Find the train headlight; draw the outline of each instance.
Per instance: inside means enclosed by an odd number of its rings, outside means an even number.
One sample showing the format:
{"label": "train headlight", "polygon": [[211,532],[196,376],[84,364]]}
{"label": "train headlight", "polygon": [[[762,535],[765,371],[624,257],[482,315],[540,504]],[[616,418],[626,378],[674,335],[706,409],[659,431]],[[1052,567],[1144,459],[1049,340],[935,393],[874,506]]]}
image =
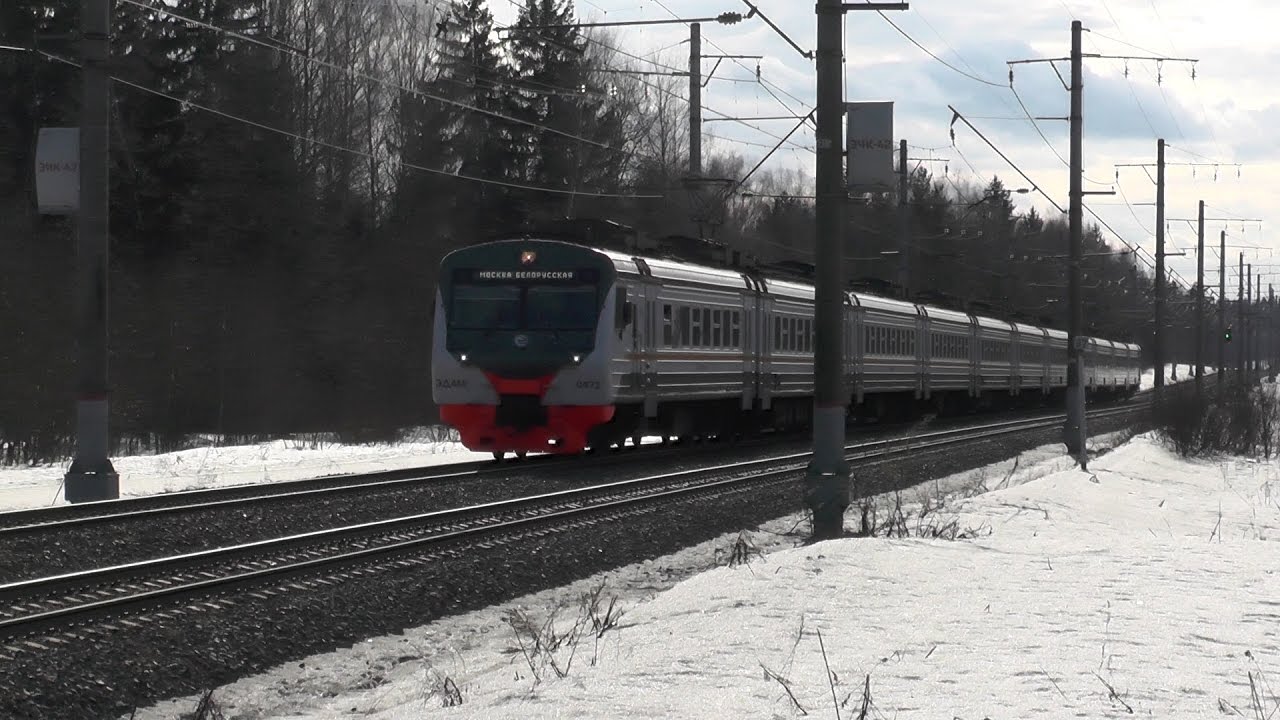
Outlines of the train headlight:
{"label": "train headlight", "polygon": [[581,356],[577,354],[572,355],[572,359],[575,364],[580,363],[581,359]]}
{"label": "train headlight", "polygon": [[463,353],[461,354],[460,355],[460,361],[464,363],[467,362],[468,357],[467,354]]}

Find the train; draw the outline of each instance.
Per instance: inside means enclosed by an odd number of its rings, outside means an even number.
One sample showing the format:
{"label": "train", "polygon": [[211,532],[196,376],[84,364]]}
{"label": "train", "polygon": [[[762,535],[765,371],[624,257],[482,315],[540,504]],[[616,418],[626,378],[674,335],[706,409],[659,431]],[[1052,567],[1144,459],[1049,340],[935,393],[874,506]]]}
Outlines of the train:
{"label": "train", "polygon": [[[478,243],[447,254],[440,263],[432,329],[432,394],[442,422],[456,430],[464,447],[502,459],[508,453],[574,454],[656,436],[679,441],[803,429],[811,424],[814,392],[815,287],[797,279],[768,277],[757,271],[640,254],[554,238],[523,235]],[[939,413],[1061,401],[1067,384],[1068,335],[1063,331],[849,290],[843,292],[842,386],[849,419],[882,419],[932,408]],[[1142,369],[1139,345],[1086,336],[1082,340],[1086,393],[1091,397],[1122,398],[1137,392]]]}

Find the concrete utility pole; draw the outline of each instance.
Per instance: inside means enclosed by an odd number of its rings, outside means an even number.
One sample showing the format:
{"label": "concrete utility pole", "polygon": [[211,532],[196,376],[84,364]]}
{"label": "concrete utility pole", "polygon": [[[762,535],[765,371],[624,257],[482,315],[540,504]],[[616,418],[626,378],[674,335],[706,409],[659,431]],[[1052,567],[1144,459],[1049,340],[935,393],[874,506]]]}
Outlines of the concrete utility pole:
{"label": "concrete utility pole", "polygon": [[689,173],[695,177],[700,176],[702,171],[701,154],[702,110],[701,93],[701,60],[700,23],[690,23],[689,88]]}
{"label": "concrete utility pole", "polygon": [[1244,318],[1245,308],[1245,273],[1244,252],[1239,252],[1239,282],[1237,312],[1237,323],[1240,340],[1237,347],[1237,374],[1243,379],[1244,365],[1245,322]]}
{"label": "concrete utility pole", "polygon": [[1156,370],[1155,375],[1155,388],[1160,389],[1164,384],[1164,350],[1163,346],[1164,304],[1166,283],[1165,262],[1165,139],[1159,138],[1157,144],[1156,211],[1156,276],[1155,280],[1153,358]]}
{"label": "concrete utility pole", "polygon": [[1197,264],[1196,332],[1195,361],[1195,379],[1197,396],[1203,397],[1203,384],[1204,364],[1203,351],[1205,342],[1204,327],[1204,302],[1206,291],[1204,283],[1204,259],[1205,253],[1204,230],[1204,210],[1205,204],[1202,199],[1198,205],[1198,241]]}
{"label": "concrete utility pole", "polygon": [[1265,352],[1267,359],[1269,372],[1274,363],[1275,353],[1275,326],[1276,324],[1274,286],[1270,283],[1268,285],[1268,318],[1267,349]]}
{"label": "concrete utility pole", "polygon": [[842,21],[845,10],[908,10],[908,3],[869,3],[845,6],[841,0],[817,0],[816,96],[815,249],[816,260],[815,347],[815,401],[813,419],[813,456],[806,474],[806,503],[813,513],[813,539],[832,539],[843,533],[843,513],[849,503],[850,468],[844,457],[845,415],[847,400],[842,373],[844,264],[843,260],[847,226],[846,209],[848,190],[844,180],[843,155]]}
{"label": "concrete utility pole", "polygon": [[81,16],[82,94],[80,142],[80,206],[77,219],[77,266],[79,373],[77,415],[77,442],[74,460],[65,476],[65,497],[71,503],[119,498],[119,478],[108,456],[108,393],[107,374],[108,352],[108,251],[110,78],[108,72],[111,0],[82,0]]}
{"label": "concrete utility pole", "polygon": [[1087,469],[1087,439],[1083,357],[1083,339],[1081,332],[1083,325],[1083,311],[1081,289],[1083,164],[1082,155],[1082,50],[1081,46],[1082,24],[1077,20],[1072,22],[1070,137],[1070,194],[1069,217],[1070,249],[1068,293],[1069,311],[1067,419],[1065,429],[1065,443],[1070,454],[1076,457],[1081,469]]}
{"label": "concrete utility pole", "polygon": [[908,159],[908,141],[902,138],[899,145],[899,173],[898,208],[899,264],[899,282],[904,300],[908,300],[911,296],[910,257],[911,252],[910,231],[909,182],[907,165]]}
{"label": "concrete utility pole", "polygon": [[[1259,346],[1259,341],[1261,337],[1261,318],[1259,312],[1255,311],[1256,320],[1250,323],[1252,335],[1250,345],[1251,357],[1250,355],[1251,371],[1255,372],[1261,369]],[[1262,304],[1261,293],[1261,272],[1255,276],[1256,288],[1255,292],[1253,296],[1255,305],[1260,308]]]}
{"label": "concrete utility pole", "polygon": [[1243,378],[1247,381],[1251,371],[1252,351],[1250,340],[1250,335],[1253,324],[1252,314],[1253,310],[1253,280],[1252,263],[1246,265],[1247,270],[1245,280],[1246,286],[1246,291],[1245,295],[1246,303],[1242,333],[1244,360],[1244,373]]}
{"label": "concrete utility pole", "polygon": [[1222,229],[1220,237],[1220,265],[1219,272],[1220,276],[1219,287],[1218,313],[1218,324],[1217,385],[1220,390],[1224,385],[1226,354],[1225,340],[1226,322],[1226,301],[1225,297],[1226,263],[1225,255],[1226,249],[1226,231]]}

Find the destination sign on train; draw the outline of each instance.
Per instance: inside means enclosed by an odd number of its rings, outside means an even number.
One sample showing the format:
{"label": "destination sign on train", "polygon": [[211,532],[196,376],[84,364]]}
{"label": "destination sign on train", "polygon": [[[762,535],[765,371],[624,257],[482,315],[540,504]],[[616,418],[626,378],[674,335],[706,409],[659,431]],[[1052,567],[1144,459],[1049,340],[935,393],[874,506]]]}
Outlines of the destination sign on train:
{"label": "destination sign on train", "polygon": [[472,281],[574,281],[593,281],[596,274],[593,270],[560,270],[522,269],[520,270],[471,270],[469,276]]}

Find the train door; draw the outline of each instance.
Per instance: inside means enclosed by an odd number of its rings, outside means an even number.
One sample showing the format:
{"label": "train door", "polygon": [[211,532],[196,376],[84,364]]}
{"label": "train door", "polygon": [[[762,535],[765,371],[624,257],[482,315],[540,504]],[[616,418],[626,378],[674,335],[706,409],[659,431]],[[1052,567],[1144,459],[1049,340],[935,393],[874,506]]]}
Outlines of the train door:
{"label": "train door", "polygon": [[914,344],[917,383],[916,388],[916,395],[917,399],[921,398],[928,399],[931,395],[928,379],[927,359],[929,355],[929,321],[924,315],[923,317],[917,308],[916,312],[914,333],[916,337]]}
{"label": "train door", "polygon": [[750,411],[758,392],[759,375],[757,354],[753,351],[755,338],[754,325],[756,294],[749,289],[740,296],[741,319],[732,325],[735,334],[741,331],[740,344],[742,351],[742,368],[743,384],[741,409]]}
{"label": "train door", "polygon": [[643,411],[645,417],[656,417],[658,398],[657,367],[658,349],[662,334],[661,328],[663,319],[659,303],[659,286],[654,282],[645,282],[642,287],[644,294],[642,315],[635,324],[641,328],[641,335],[636,346],[636,351],[641,357],[639,370],[643,394]]}
{"label": "train door", "polygon": [[756,332],[756,344],[758,360],[758,376],[759,380],[757,390],[760,400],[760,408],[766,410],[771,409],[773,392],[773,370],[772,365],[773,337],[770,331],[773,319],[774,301],[771,297],[762,293],[759,298],[755,324]]}
{"label": "train door", "polygon": [[844,353],[846,378],[850,381],[847,391],[852,393],[854,403],[859,404],[863,402],[862,370],[861,365],[862,327],[860,319],[861,311],[859,306],[846,304],[844,308],[843,319],[845,326],[844,338],[845,344]]}
{"label": "train door", "polygon": [[1008,359],[1010,370],[1010,395],[1020,395],[1022,383],[1023,337],[1020,330],[1014,329],[1010,337],[1010,347],[1008,355]]}

